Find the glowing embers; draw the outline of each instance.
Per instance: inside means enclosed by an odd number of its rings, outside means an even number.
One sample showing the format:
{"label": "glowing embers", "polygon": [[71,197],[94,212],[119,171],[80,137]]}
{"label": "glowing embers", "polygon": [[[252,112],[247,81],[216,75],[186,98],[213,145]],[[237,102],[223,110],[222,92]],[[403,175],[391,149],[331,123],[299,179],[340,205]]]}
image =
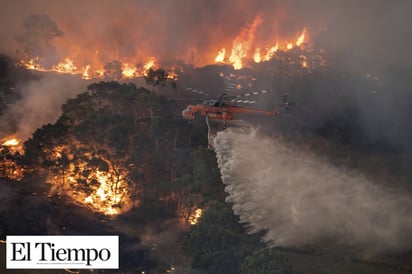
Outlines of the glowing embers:
{"label": "glowing embers", "polygon": [[17,138],[13,138],[9,139],[5,141],[4,141],[2,145],[4,146],[8,146],[13,147],[19,145],[20,142],[19,141]]}
{"label": "glowing embers", "polygon": [[192,210],[191,216],[190,214],[188,220],[189,224],[194,225],[198,223],[202,215],[203,211],[201,208],[196,208],[193,212]]}
{"label": "glowing embers", "polygon": [[185,199],[180,199],[178,202],[177,213],[179,217],[179,221],[183,224],[195,225],[199,222],[201,217],[203,213],[203,209],[195,205],[199,202],[198,198],[200,197],[188,197],[191,195],[187,195],[189,196],[184,198]]}
{"label": "glowing embers", "polygon": [[7,147],[14,153],[19,152],[19,153],[23,153],[23,144],[22,146],[21,140],[14,136],[8,136],[10,137],[3,138],[1,141],[1,145]]}
{"label": "glowing embers", "polygon": [[22,179],[24,172],[24,168],[19,164],[18,160],[20,156],[23,152],[23,147],[20,140],[14,136],[10,136],[5,138],[1,140],[0,153],[0,177],[18,181]]}

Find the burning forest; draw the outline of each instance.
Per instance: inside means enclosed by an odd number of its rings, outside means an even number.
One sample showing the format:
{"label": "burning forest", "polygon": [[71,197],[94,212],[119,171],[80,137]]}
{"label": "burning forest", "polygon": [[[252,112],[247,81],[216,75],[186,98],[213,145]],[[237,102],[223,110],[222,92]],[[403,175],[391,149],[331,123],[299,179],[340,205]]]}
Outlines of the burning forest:
{"label": "burning forest", "polygon": [[[56,41],[63,39],[63,33],[54,21],[46,15],[31,15],[25,19],[23,32],[16,37],[16,41],[23,54],[17,64],[27,69],[45,72],[53,72],[78,75],[84,79],[102,79],[107,78],[115,80],[129,79],[146,76],[149,69],[164,67],[170,72],[168,78],[174,79],[178,77],[177,72],[181,72],[183,68],[176,64],[181,63],[201,67],[215,63],[232,65],[237,70],[244,67],[250,62],[260,63],[272,59],[278,52],[291,50],[295,48],[310,51],[311,46],[308,32],[305,26],[298,32],[288,37],[273,37],[271,41],[256,41],[256,37],[267,22],[264,22],[261,15],[257,15],[252,22],[246,23],[232,42],[222,41],[220,45],[212,45],[205,56],[212,56],[213,49],[218,46],[222,48],[215,53],[215,58],[200,61],[183,56],[177,56],[175,64],[167,62],[158,64],[160,56],[152,56],[147,53],[141,53],[121,55],[117,54],[107,55],[101,53],[101,45],[96,45],[93,49],[89,47],[85,50],[73,49],[65,49],[66,45]],[[60,61],[58,57],[51,59],[44,52],[49,53],[46,48],[51,48],[53,40],[57,43],[53,48],[56,52],[56,56],[64,56]],[[304,68],[309,65],[304,54],[300,54],[301,64]],[[119,48],[114,48],[113,52],[119,52]],[[66,52],[60,55],[59,51]]]}
{"label": "burning forest", "polygon": [[[83,2],[18,0],[1,3],[0,86],[0,197],[4,202],[0,207],[0,256],[4,254],[5,235],[120,235],[120,271],[126,273],[242,273],[313,273],[409,273],[411,269],[411,193],[412,129],[410,122],[412,65],[408,59],[412,37],[408,28],[412,4],[403,0],[393,3],[382,1],[275,1],[271,0],[201,1],[91,1]],[[219,117],[233,117],[234,121],[209,120],[210,113],[186,121],[181,112],[192,104],[213,104]],[[228,105],[274,112],[286,94],[292,103],[274,117],[263,117],[241,113],[229,113]]]}

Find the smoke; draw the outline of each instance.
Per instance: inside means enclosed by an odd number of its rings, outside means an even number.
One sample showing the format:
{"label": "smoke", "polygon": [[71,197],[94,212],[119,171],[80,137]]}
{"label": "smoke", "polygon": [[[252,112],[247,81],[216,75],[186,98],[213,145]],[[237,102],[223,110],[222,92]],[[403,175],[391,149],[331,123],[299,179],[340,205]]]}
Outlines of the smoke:
{"label": "smoke", "polygon": [[214,144],[219,166],[228,195],[227,201],[233,204],[234,213],[240,217],[241,222],[246,224],[251,233],[265,231],[264,240],[274,246],[295,247],[314,244],[325,241],[339,245],[354,247],[368,255],[405,250],[412,246],[412,219],[410,215],[412,208],[412,201],[410,195],[376,185],[363,175],[357,172],[336,167],[315,155],[300,150],[279,137],[267,136],[249,126],[241,129],[230,128],[217,134]]}
{"label": "smoke", "polygon": [[411,52],[409,45],[412,39],[409,29],[412,4],[409,0],[399,0],[394,4],[384,0],[348,1],[302,0],[298,1],[252,0],[211,1],[207,0],[192,1],[176,0],[171,1],[99,0],[83,1],[39,0],[34,2],[29,0],[15,0],[3,5],[0,14],[1,21],[0,34],[1,39],[0,52],[14,55],[17,44],[16,38],[27,32],[27,22],[36,17],[44,22],[49,22],[47,29],[55,34],[51,40],[61,58],[66,57],[69,53],[78,57],[86,56],[101,59],[107,62],[129,58],[154,56],[164,60],[184,59],[195,64],[205,64],[206,60],[215,59],[209,54],[215,54],[223,47],[230,47],[234,38],[259,15],[263,21],[256,34],[256,40],[262,44],[271,43],[278,38],[293,36],[305,26],[320,46],[333,51],[354,51],[357,57],[351,61],[373,61],[377,65],[401,62],[405,62],[404,56],[409,56]]}
{"label": "smoke", "polygon": [[47,123],[55,123],[61,114],[61,106],[70,98],[85,90],[86,86],[86,82],[78,77],[67,75],[54,75],[50,74],[38,80],[32,80],[16,88],[16,91],[20,93],[21,98],[8,108],[0,118],[0,123],[2,130],[7,129],[8,132],[16,134],[20,138],[24,140],[30,137],[36,129]]}
{"label": "smoke", "polygon": [[24,52],[25,55],[29,57],[36,56],[49,56],[54,55],[55,51],[54,47],[52,45],[52,40],[57,37],[64,35],[58,28],[55,22],[54,22],[46,15],[34,15],[32,14],[26,18],[23,24],[24,29],[23,32],[16,37],[16,40]]}

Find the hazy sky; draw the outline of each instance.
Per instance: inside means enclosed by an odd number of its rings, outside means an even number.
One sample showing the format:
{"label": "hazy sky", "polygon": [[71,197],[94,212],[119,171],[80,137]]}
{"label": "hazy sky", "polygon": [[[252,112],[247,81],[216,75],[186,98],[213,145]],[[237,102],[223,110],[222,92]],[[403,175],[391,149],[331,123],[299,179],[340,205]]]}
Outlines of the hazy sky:
{"label": "hazy sky", "polygon": [[[340,71],[362,76],[367,72],[381,72],[388,68],[407,66],[411,68],[412,44],[411,18],[412,10],[412,0],[389,1],[385,0],[344,1],[336,0],[301,0],[287,1],[265,0],[154,0],[140,1],[124,0],[120,1],[108,0],[69,1],[61,0],[0,0],[0,51],[20,58],[28,50],[40,53],[52,63],[60,60],[70,53],[81,66],[100,61],[100,65],[113,60],[133,57],[133,62],[141,62],[135,59],[151,56],[171,60],[180,59],[199,64],[207,64],[222,47],[231,47],[234,38],[259,15],[263,20],[256,33],[256,40],[269,43],[279,37],[293,36],[306,26],[312,43],[325,49],[330,63],[335,55],[341,64],[335,65],[336,76]],[[334,87],[325,82],[313,86],[311,100],[319,100],[320,106],[326,100],[339,102],[339,96],[334,96],[339,90],[359,104],[363,126],[371,137],[381,134],[393,143],[408,143],[412,130],[407,119],[410,108],[409,104],[408,75],[397,76],[397,72],[391,68],[389,77],[378,97],[369,96],[369,90],[364,92],[361,85],[341,79],[333,79]],[[57,100],[54,108],[58,111],[68,94],[77,94],[83,90],[72,90],[64,95],[61,100]],[[33,89],[30,84],[22,90],[29,94],[37,88]],[[367,94],[367,101],[359,96],[360,91]],[[21,107],[14,115],[27,113]],[[264,88],[279,88],[268,83]],[[29,96],[37,101],[41,91],[35,96]],[[49,116],[57,117],[54,110]],[[42,89],[53,91],[55,87]],[[25,137],[31,132],[26,129]],[[63,91],[67,85],[62,83]]]}

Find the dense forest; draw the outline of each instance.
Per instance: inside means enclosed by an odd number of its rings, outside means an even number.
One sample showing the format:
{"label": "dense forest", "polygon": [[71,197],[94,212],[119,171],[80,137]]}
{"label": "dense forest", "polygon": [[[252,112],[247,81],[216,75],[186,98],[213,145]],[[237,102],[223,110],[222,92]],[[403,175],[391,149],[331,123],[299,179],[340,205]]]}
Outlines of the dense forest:
{"label": "dense forest", "polygon": [[[360,260],[349,252],[325,250],[312,246],[300,249],[288,248],[270,248],[260,240],[265,231],[249,235],[232,210],[232,205],[224,200],[227,195],[216,160],[215,152],[208,148],[207,127],[202,118],[189,123],[181,117],[181,104],[153,90],[153,86],[163,85],[166,78],[163,70],[150,72],[147,82],[152,88],[138,86],[132,83],[121,83],[112,81],[91,83],[86,90],[62,105],[62,113],[55,123],[44,124],[24,143],[23,152],[15,151],[4,145],[0,151],[1,197],[3,204],[0,208],[0,235],[3,240],[6,235],[106,235],[111,234],[120,235],[120,273],[127,273],[391,273],[407,273],[407,267],[401,264],[381,263]],[[322,123],[304,131],[308,146],[323,154],[327,149],[340,165],[359,151],[376,151],[376,146],[367,146],[361,141],[366,138],[357,128],[359,121],[351,115],[357,112],[344,109]],[[12,102],[15,95],[9,90],[16,82],[8,75],[10,63],[4,58],[1,68],[2,95]],[[300,118],[279,125],[278,129],[294,137],[301,122]],[[330,73],[319,76],[300,76],[292,88],[308,87],[314,77],[330,78]],[[378,158],[377,162],[364,164],[361,160],[355,164],[357,168],[376,170],[383,162]],[[297,111],[297,117],[307,116],[307,108],[318,106],[310,105]],[[392,154],[393,149],[385,147],[384,153]],[[382,173],[396,173],[384,167]],[[2,244],[1,255],[4,268],[4,249]],[[283,74],[276,80],[286,79],[292,81]],[[24,76],[37,77],[20,70]]]}
{"label": "dense forest", "polygon": [[[115,226],[127,226],[136,227],[136,234],[132,237],[129,232],[121,236],[121,269],[130,272],[140,271],[162,273],[172,267],[173,261],[162,261],[149,251],[150,246],[143,248],[138,231],[169,229],[188,233],[173,248],[182,250],[182,254],[193,255],[193,266],[220,272],[223,268],[233,273],[237,272],[244,257],[251,254],[249,248],[259,244],[257,240],[247,236],[228,205],[224,204],[224,194],[214,154],[207,147],[205,127],[202,123],[189,124],[178,115],[179,111],[175,103],[144,88],[138,88],[133,84],[122,84],[115,82],[100,82],[88,86],[88,90],[62,106],[63,113],[56,123],[45,125],[37,130],[24,144],[24,154],[13,153],[6,147],[2,147],[2,165],[4,189],[10,192],[8,206],[2,209],[2,236],[16,234],[92,234],[119,233]],[[14,164],[21,174],[17,181],[7,177],[7,171],[11,168],[5,164]],[[189,229],[190,224],[199,222],[194,215],[197,209],[207,210],[199,224]],[[220,262],[222,256],[214,253],[226,252],[227,262]],[[105,185],[102,194],[96,193],[102,186],[103,175]],[[211,246],[204,251],[202,241],[208,242]],[[233,251],[239,254],[233,262]],[[207,237],[220,237],[211,242]],[[238,250],[239,245],[243,251]]]}

